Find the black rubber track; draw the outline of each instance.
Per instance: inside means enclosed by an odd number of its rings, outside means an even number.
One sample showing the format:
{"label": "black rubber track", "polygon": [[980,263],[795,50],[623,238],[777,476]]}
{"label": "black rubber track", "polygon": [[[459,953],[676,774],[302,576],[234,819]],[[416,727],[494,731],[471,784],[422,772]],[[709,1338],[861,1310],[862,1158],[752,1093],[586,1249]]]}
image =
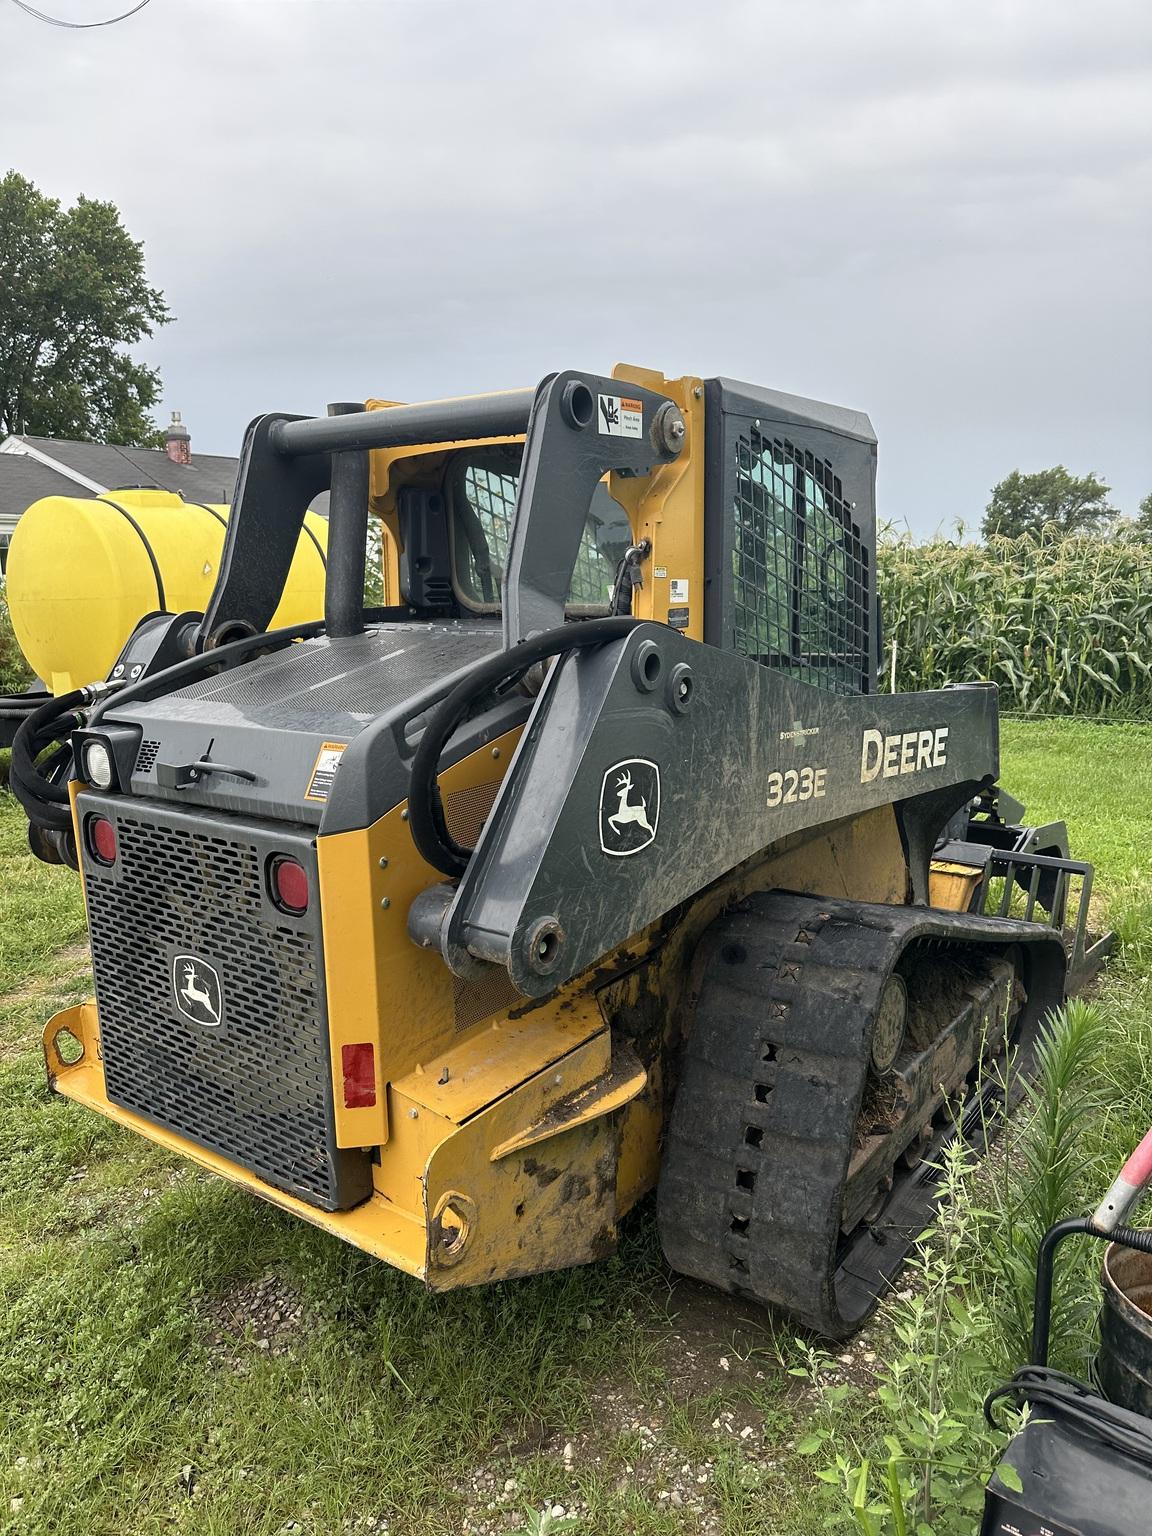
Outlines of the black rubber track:
{"label": "black rubber track", "polygon": [[[687,1043],[666,1142],[658,1194],[658,1222],[664,1253],[674,1270],[789,1313],[792,1318],[830,1337],[844,1337],[865,1322],[936,1210],[938,1173],[928,1164],[896,1170],[892,1195],[881,1217],[844,1241],[841,1232],[844,1187],[866,1080],[873,1024],[884,986],[902,953],[915,941],[932,940],[946,950],[953,946],[1021,946],[1025,999],[1012,1040],[1027,1051],[1046,1015],[1064,999],[1065,954],[1059,935],[1040,926],[918,907],[897,907],[770,893],[753,897],[711,926],[695,1024]],[[988,1104],[973,1102],[952,1134],[982,1135]]]}

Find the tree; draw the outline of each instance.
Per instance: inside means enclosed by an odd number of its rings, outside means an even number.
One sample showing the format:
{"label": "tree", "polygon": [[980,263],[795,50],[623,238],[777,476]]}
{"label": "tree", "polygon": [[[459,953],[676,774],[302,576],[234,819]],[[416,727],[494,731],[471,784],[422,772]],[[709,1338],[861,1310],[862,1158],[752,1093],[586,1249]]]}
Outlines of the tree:
{"label": "tree", "polygon": [[982,529],[984,536],[1039,536],[1049,527],[1061,534],[1083,533],[1101,530],[1116,517],[1117,511],[1106,501],[1112,487],[1101,482],[1093,472],[1077,478],[1061,464],[1052,468],[1028,475],[1015,470],[995,487],[985,513]]}
{"label": "tree", "polygon": [[16,172],[9,172],[0,182],[0,432],[69,437],[151,447],[161,440],[149,413],[160,395],[159,372],[133,360],[125,350],[171,318],[162,293],[146,283],[142,245],[130,238],[113,203],[80,198],[67,210]]}
{"label": "tree", "polygon": [[1149,492],[1139,504],[1139,515],[1133,523],[1138,536],[1144,539],[1152,540],[1152,492]]}

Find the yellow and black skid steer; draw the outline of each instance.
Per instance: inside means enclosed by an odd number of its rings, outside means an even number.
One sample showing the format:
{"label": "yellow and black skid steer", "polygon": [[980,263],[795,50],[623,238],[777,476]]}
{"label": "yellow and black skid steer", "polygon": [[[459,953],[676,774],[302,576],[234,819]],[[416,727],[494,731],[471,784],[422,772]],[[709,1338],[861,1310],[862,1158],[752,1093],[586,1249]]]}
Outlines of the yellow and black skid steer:
{"label": "yellow and black skid steer", "polygon": [[[933,1148],[988,1121],[986,1062],[1015,1041],[1024,1051],[1048,1012],[1101,961],[1085,935],[1092,869],[1070,858],[1063,825],[1031,826],[998,787],[997,691],[991,684],[896,696],[879,693],[874,434],[865,415],[737,382],[619,367],[609,376],[562,370],[530,389],[410,405],[335,405],[324,418],[262,415],[247,430],[218,578],[205,612],[151,614],[134,629],[110,679],[41,708],[20,728],[12,772],[43,854],[79,864],[87,902],[97,999],[52,1018],[44,1043],[54,1088],[419,1278],[438,1291],[592,1261],[612,1252],[621,1216],[655,1188],[661,1241],[671,1267],[840,1336],[866,1319],[934,1208]],[[330,492],[324,619],[271,630],[307,506]],[[369,519],[382,524],[383,605],[364,607]]]}

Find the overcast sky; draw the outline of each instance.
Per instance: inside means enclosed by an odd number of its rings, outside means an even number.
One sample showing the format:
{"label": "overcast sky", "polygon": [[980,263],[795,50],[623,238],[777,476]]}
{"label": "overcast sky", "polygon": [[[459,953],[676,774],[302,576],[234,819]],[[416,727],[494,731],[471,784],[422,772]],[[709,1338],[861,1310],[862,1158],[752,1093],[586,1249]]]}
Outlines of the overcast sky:
{"label": "overcast sky", "polygon": [[[197,450],[236,453],[246,421],[265,409],[319,412],[330,398],[416,399],[529,383],[564,365],[606,370],[621,359],[677,373],[723,374],[868,410],[880,438],[880,515],[924,533],[979,518],[992,485],[1013,467],[1099,471],[1129,514],[1152,487],[1152,8],[1145,0],[565,0],[158,0],[119,26],[87,32],[51,29],[0,0],[0,159],[64,201],[79,193],[115,201],[177,317],[146,351],[164,373],[164,410],[181,409]],[[40,8],[81,21],[125,9],[130,0],[35,0]]]}

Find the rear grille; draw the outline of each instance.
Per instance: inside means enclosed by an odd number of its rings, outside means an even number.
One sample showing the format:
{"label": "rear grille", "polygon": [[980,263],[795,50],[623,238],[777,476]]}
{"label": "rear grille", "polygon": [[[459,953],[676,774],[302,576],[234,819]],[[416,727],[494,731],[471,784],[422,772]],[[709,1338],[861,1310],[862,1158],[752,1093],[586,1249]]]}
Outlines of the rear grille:
{"label": "rear grille", "polygon": [[[81,814],[96,808],[116,824],[120,856],[110,870],[88,863],[85,874],[106,1087],[108,1099],[242,1165],[268,1183],[325,1209],[340,1209],[368,1195],[368,1168],[364,1154],[339,1152],[335,1145],[327,1029],[321,972],[318,904],[301,920],[284,917],[272,907],[264,887],[265,862],[273,851],[289,853],[305,865],[315,897],[316,869],[311,840],[293,829],[256,830],[219,818],[149,806],[145,813],[112,798],[82,795]],[[177,990],[191,965],[192,1001],[178,1006]]]}

